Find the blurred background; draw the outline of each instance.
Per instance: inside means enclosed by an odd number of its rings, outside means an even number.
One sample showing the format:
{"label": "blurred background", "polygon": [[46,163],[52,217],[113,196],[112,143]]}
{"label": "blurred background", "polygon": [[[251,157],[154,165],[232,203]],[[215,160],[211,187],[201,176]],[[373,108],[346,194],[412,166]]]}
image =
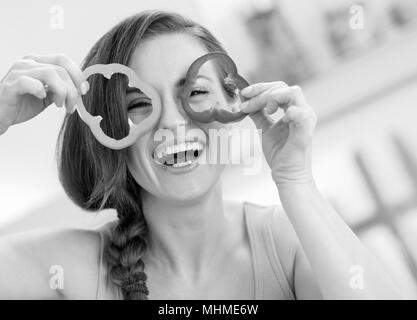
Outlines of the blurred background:
{"label": "blurred background", "polygon": [[[0,6],[0,79],[4,76],[14,61],[29,53],[64,53],[79,63],[96,40],[121,19],[144,9],[165,9],[184,14],[209,28],[223,43],[245,77],[251,82],[281,80],[302,86],[308,100],[318,113],[319,121],[314,141],[313,168],[318,186],[354,231],[391,271],[401,285],[403,291],[411,297],[417,298],[417,43],[417,2],[413,0],[368,0],[356,1],[314,0],[157,0],[147,1],[119,0],[115,2],[70,0],[2,0]],[[58,180],[54,154],[57,135],[64,116],[63,109],[50,108],[31,121],[13,127],[0,137],[0,235],[47,226],[93,226],[115,218],[114,212],[85,213],[67,199]],[[279,197],[266,164],[258,175],[244,175],[242,166],[230,166],[224,174],[224,187],[227,198],[266,204],[279,204]],[[253,126],[247,118],[241,126]],[[262,158],[261,150],[255,150],[256,157]]]}

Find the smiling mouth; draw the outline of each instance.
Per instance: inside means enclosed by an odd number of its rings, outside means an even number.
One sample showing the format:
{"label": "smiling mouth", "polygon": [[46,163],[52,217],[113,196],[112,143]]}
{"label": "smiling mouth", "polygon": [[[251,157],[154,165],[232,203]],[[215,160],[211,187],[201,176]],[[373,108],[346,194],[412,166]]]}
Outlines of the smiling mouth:
{"label": "smiling mouth", "polygon": [[176,168],[184,167],[192,164],[200,157],[204,149],[204,144],[200,142],[189,142],[187,141],[176,144],[168,145],[161,145],[157,147],[154,151],[152,156],[154,160],[157,164],[166,166]]}

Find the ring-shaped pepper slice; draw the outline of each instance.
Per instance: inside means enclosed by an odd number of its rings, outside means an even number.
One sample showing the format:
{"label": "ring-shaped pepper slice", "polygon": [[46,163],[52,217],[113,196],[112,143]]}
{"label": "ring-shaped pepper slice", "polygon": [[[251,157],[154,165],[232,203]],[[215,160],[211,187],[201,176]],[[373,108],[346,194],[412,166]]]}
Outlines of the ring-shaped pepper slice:
{"label": "ring-shaped pepper slice", "polygon": [[[237,122],[243,119],[248,114],[240,111],[236,112],[232,112],[222,109],[217,109],[213,107],[207,110],[199,111],[194,110],[190,105],[189,99],[192,91],[194,83],[199,71],[203,64],[210,60],[219,60],[220,66],[226,72],[226,76],[223,80],[223,84],[231,91],[233,92],[237,89],[241,90],[250,85],[243,77],[239,75],[237,68],[233,60],[226,54],[222,52],[211,52],[200,57],[192,63],[187,72],[185,83],[181,92],[180,97],[182,104],[184,110],[191,119],[201,123],[207,123],[215,121],[223,123]],[[242,101],[246,100],[241,96]]]}
{"label": "ring-shaped pepper slice", "polygon": [[128,85],[139,89],[151,99],[152,103],[152,112],[142,121],[139,124],[135,124],[129,121],[129,132],[127,136],[118,140],[111,137],[105,134],[100,126],[102,118],[101,116],[92,116],[86,109],[80,96],[77,103],[76,109],[80,117],[89,127],[92,133],[101,144],[111,149],[118,150],[128,147],[135,143],[137,139],[150,130],[156,125],[159,120],[161,113],[161,103],[159,95],[155,89],[140,79],[132,69],[122,64],[113,63],[111,64],[97,64],[87,67],[83,72],[86,79],[93,74],[101,74],[109,80],[113,74],[118,73],[126,75],[129,81]]}

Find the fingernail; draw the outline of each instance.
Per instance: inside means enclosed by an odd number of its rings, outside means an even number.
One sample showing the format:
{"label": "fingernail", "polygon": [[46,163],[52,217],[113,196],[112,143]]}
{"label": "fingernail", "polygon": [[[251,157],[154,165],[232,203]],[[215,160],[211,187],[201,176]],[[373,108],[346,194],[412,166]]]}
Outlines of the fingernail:
{"label": "fingernail", "polygon": [[81,90],[81,94],[84,95],[88,92],[89,88],[90,88],[89,85],[88,81],[84,81],[81,85],[80,90]]}

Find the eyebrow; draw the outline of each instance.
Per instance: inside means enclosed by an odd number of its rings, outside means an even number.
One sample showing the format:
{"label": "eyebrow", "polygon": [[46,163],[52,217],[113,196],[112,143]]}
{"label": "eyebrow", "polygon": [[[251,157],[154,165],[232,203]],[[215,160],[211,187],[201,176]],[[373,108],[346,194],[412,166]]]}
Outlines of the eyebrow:
{"label": "eyebrow", "polygon": [[[126,94],[137,92],[137,93],[145,95],[145,93],[138,88],[134,87],[128,87],[126,91]],[[178,80],[175,85],[177,87],[181,87],[185,84],[186,80],[186,78],[185,77]],[[203,75],[199,75],[194,78],[203,78],[211,82],[213,81],[210,77]]]}
{"label": "eyebrow", "polygon": [[211,82],[213,82],[213,79],[207,76],[203,75],[199,75],[194,78],[203,78]]}
{"label": "eyebrow", "polygon": [[[176,87],[180,87],[184,86],[185,82],[186,82],[186,78],[185,77],[180,79],[176,82]],[[212,79],[207,76],[203,75],[198,75],[194,78],[203,78],[211,82],[212,82]]]}

